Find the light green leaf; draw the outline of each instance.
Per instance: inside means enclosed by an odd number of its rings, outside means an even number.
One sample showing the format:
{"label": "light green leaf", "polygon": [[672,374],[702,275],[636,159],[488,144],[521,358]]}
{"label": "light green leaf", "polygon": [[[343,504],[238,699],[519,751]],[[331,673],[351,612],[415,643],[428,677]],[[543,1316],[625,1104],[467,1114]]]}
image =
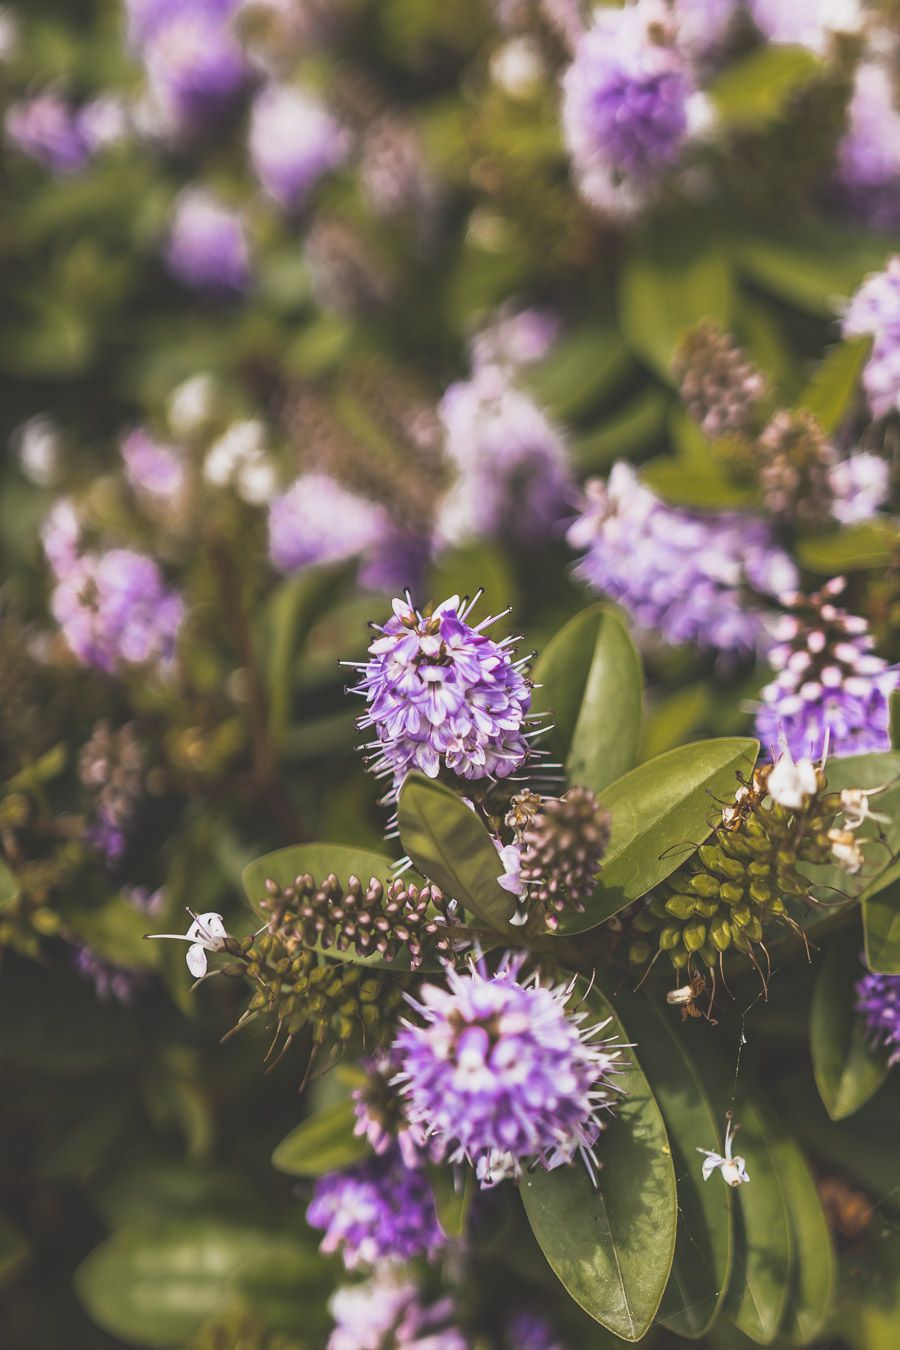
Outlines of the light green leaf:
{"label": "light green leaf", "polygon": [[862,898],[862,910],[866,963],[871,971],[889,974],[900,974],[900,860],[869,886]]}
{"label": "light green leaf", "polygon": [[114,964],[137,970],[156,969],[161,963],[162,951],[160,943],[145,941],[145,935],[151,925],[146,914],[136,911],[119,893],[108,897],[99,905],[62,905],[62,915],[65,925],[98,955]]}
{"label": "light green leaf", "polygon": [[563,913],[558,931],[561,935],[587,931],[641,897],[667,877],[706,840],[720,813],[720,804],[732,799],[737,787],[736,772],[749,773],[754,765],[759,743],[748,738],[718,738],[677,747],[637,767],[605,789],[603,800],[612,817],[611,839],[592,899],[587,902],[585,913]]}
{"label": "light green leaf", "polygon": [[20,888],[16,877],[6,864],[0,861],[0,911],[7,906],[12,904],[18,897],[20,893]]}
{"label": "light green leaf", "polygon": [[503,869],[496,849],[486,828],[471,809],[449,788],[414,771],[407,776],[399,795],[398,818],[402,845],[418,870],[497,932],[505,931],[513,911],[512,897],[498,883]]}
{"label": "light green leaf", "polygon": [[835,1258],[830,1231],[815,1183],[801,1151],[794,1141],[784,1135],[775,1146],[773,1152],[792,1230],[794,1267],[781,1333],[794,1345],[808,1345],[816,1340],[825,1327],[830,1312],[835,1280]]}
{"label": "light green leaf", "polygon": [[[546,1258],[571,1297],[590,1316],[626,1341],[639,1341],[653,1324],[668,1280],[674,1254],[677,1217],[675,1175],[663,1118],[644,1074],[630,1051],[632,1065],[620,1080],[627,1094],[597,1144],[597,1156],[602,1165],[596,1189],[581,1162],[549,1172],[537,1168],[522,1179],[521,1192],[528,1220]],[[610,1015],[613,1010],[595,988],[586,1001],[600,1020]],[[616,1018],[600,1034],[628,1037]]]}
{"label": "light green leaf", "polygon": [[476,1188],[473,1173],[468,1169],[461,1173],[459,1169],[429,1164],[428,1171],[434,1196],[436,1212],[441,1229],[448,1238],[455,1239],[463,1235],[474,1194]]}
{"label": "light green leaf", "polygon": [[93,1250],[77,1269],[74,1280],[77,1295],[93,1319],[110,1334],[137,1346],[158,1347],[182,1346],[206,1322],[226,1308],[234,1297],[235,1283],[242,1271],[296,1255],[299,1245],[294,1238],[271,1231],[200,1218],[150,1224],[122,1229]]}
{"label": "light green leaf", "polygon": [[648,710],[643,722],[639,759],[648,759],[685,742],[710,713],[712,702],[709,684],[694,682],[670,694]]}
{"label": "light green leaf", "polygon": [[715,1319],[728,1284],[732,1255],[732,1191],[728,1186],[703,1182],[697,1147],[722,1148],[722,1120],[716,1117],[673,1010],[664,1008],[656,990],[650,998],[640,994],[618,1000],[665,1121],[678,1183],[679,1221],[673,1268],[659,1313],[660,1321],[676,1334],[690,1338],[702,1337]]}
{"label": "light green leaf", "polygon": [[595,605],[575,616],[549,642],[534,667],[533,711],[552,713],[555,728],[548,739],[553,750],[562,759],[570,784],[582,784],[599,794],[610,783],[624,774],[634,765],[640,729],[643,681],[640,657],[622,621],[609,606]]}
{"label": "light green leaf", "polygon": [[797,544],[797,557],[802,566],[818,573],[830,575],[885,566],[889,563],[896,540],[896,530],[887,522],[872,521],[838,530],[801,537]]}
{"label": "light green leaf", "polygon": [[672,382],[672,359],[683,332],[706,318],[714,318],[729,326],[733,296],[729,264],[708,221],[692,215],[683,219],[659,219],[630,234],[619,281],[618,306],[620,326],[628,344],[667,382]]}
{"label": "light green leaf", "polygon": [[272,1163],[275,1168],[291,1176],[318,1177],[330,1172],[348,1167],[364,1158],[370,1151],[366,1138],[354,1134],[355,1117],[352,1099],[348,1095],[317,1112],[305,1120],[280,1141],[272,1155]]}
{"label": "light green leaf", "polygon": [[782,44],[756,48],[747,55],[733,62],[710,83],[707,91],[721,120],[727,127],[740,128],[761,127],[777,119],[792,96],[810,82],[821,69],[821,62],[805,47]]}
{"label": "light green leaf", "polygon": [[813,413],[825,431],[829,433],[836,431],[852,407],[859,385],[861,375],[871,349],[872,341],[868,336],[851,338],[830,350],[819,365],[814,376],[798,399],[798,406]]}
{"label": "light green leaf", "polygon": [[650,449],[664,446],[667,438],[666,423],[671,399],[654,385],[646,388],[623,407],[604,417],[595,430],[573,436],[571,440],[571,457],[576,468],[585,473],[597,473],[605,471],[620,457],[629,458]]}
{"label": "light green leaf", "polygon": [[621,382],[630,365],[630,357],[618,331],[612,325],[590,324],[563,335],[554,343],[548,355],[527,370],[523,382],[538,404],[554,417],[562,419],[577,417]]}
{"label": "light green leaf", "polygon": [[699,510],[732,510],[754,505],[758,495],[755,489],[739,486],[726,474],[717,460],[711,454],[709,462],[702,467],[693,467],[672,456],[663,456],[652,460],[642,467],[640,474],[642,481],[662,499],[672,504]]}
{"label": "light green leaf", "polygon": [[864,1019],[855,1010],[855,983],[863,973],[859,952],[861,945],[854,925],[850,930],[838,933],[830,941],[821,959],[813,993],[810,1021],[810,1045],[814,1075],[822,1100],[831,1119],[840,1120],[854,1113],[874,1094],[885,1080],[888,1070],[886,1054],[872,1046]]}

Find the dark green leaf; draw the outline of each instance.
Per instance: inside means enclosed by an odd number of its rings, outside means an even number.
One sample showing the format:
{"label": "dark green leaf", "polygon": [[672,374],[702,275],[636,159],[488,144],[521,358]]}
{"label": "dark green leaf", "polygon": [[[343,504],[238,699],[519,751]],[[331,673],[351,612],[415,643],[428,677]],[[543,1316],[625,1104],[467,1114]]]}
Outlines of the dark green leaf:
{"label": "dark green leaf", "polygon": [[527,371],[524,383],[539,405],[554,417],[565,419],[576,417],[621,382],[629,367],[630,357],[615,327],[592,324],[565,334],[553,346],[549,354]]}
{"label": "dark green leaf", "polygon": [[617,458],[633,456],[664,443],[666,436],[666,421],[671,399],[656,387],[645,389],[631,401],[602,420],[596,429],[573,437],[571,443],[572,460],[578,469],[586,473],[597,473],[606,470]]}
{"label": "dark green leaf", "polygon": [[354,1134],[355,1117],[352,1099],[348,1096],[317,1112],[304,1121],[280,1141],[272,1154],[272,1163],[278,1170],[293,1176],[318,1177],[328,1172],[348,1167],[365,1157],[371,1151],[365,1138]]}
{"label": "dark green leaf", "polygon": [[236,1279],[247,1267],[292,1257],[299,1249],[295,1239],[266,1230],[203,1219],[185,1220],[135,1226],[119,1231],[91,1252],[74,1274],[76,1294],[96,1322],[111,1334],[136,1345],[151,1347],[182,1346],[206,1322],[226,1308],[233,1299]]}
{"label": "dark green leaf", "polygon": [[[647,1333],[657,1313],[671,1271],[677,1222],[675,1177],[664,1121],[644,1074],[635,1060],[621,1081],[627,1093],[596,1147],[601,1166],[596,1189],[581,1163],[548,1172],[538,1168],[524,1177],[520,1190],[528,1219],[545,1256],[566,1290],[586,1313],[625,1340],[638,1341]],[[601,1020],[611,1014],[611,1008],[595,988],[586,1001]],[[616,1018],[601,1034],[627,1036]]]}
{"label": "dark green leaf", "polygon": [[468,1169],[461,1173],[459,1169],[429,1164],[428,1170],[434,1196],[438,1221],[445,1235],[452,1240],[463,1235],[475,1188],[473,1173]]}
{"label": "dark green leaf", "polygon": [[728,1186],[703,1182],[696,1147],[722,1148],[722,1120],[715,1115],[673,1010],[665,1010],[656,991],[649,998],[639,994],[618,1001],[664,1118],[678,1182],[678,1233],[671,1276],[660,1310],[660,1321],[678,1335],[696,1339],[703,1336],[714,1320],[727,1286],[732,1260],[732,1191]]}
{"label": "dark green leaf", "polygon": [[0,860],[0,910],[15,901],[20,893],[20,887],[15,876],[5,863]]}
{"label": "dark green leaf", "polygon": [[62,913],[65,925],[93,951],[114,964],[137,970],[158,968],[162,955],[161,943],[144,940],[149,925],[147,915],[135,910],[120,894],[107,897],[100,905],[62,905]]}
{"label": "dark green leaf", "polygon": [[813,1068],[818,1089],[830,1118],[840,1120],[852,1114],[874,1094],[884,1081],[888,1070],[886,1054],[872,1046],[864,1019],[855,1012],[855,982],[864,974],[859,954],[861,943],[855,923],[850,930],[838,933],[829,943],[821,959],[813,994],[810,1023],[810,1044]]}
{"label": "dark green leaf", "polygon": [[872,884],[862,896],[862,909],[866,962],[870,970],[888,974],[900,974],[900,862],[897,862]]}
{"label": "dark green leaf", "polygon": [[328,1277],[322,1259],[315,1251],[297,1241],[286,1240],[273,1249],[265,1250],[237,1270],[235,1280],[237,1291],[252,1313],[271,1331],[303,1336],[302,1345],[325,1345],[332,1322],[322,1293]]}
{"label": "dark green leaf", "polygon": [[859,1184],[877,1202],[900,1214],[900,1151],[896,1146],[896,1124],[900,1110],[900,1085],[889,1078],[883,1089],[850,1119],[834,1122],[828,1118],[812,1083],[799,1082],[790,1094],[791,1120],[795,1128],[816,1155]]}
{"label": "dark green leaf", "polygon": [[705,318],[716,318],[728,327],[732,303],[732,281],[729,265],[708,222],[695,218],[655,220],[629,236],[627,251],[620,276],[618,298],[619,323],[628,344],[668,382],[672,380],[672,357],[683,333]]}
{"label": "dark green leaf", "polygon": [[747,55],[733,62],[711,82],[707,91],[721,120],[727,127],[744,128],[764,126],[778,118],[790,98],[812,80],[821,69],[821,62],[806,47],[770,44],[753,50]]}
{"label": "dark green leaf", "polygon": [[824,1328],[829,1315],[835,1278],[835,1260],[830,1231],[813,1178],[801,1151],[793,1140],[784,1136],[778,1142],[773,1151],[792,1231],[794,1266],[789,1294],[781,1331],[794,1345],[808,1345],[817,1339]]}
{"label": "dark green leaf", "polygon": [[889,563],[896,540],[896,531],[886,522],[873,521],[830,532],[800,537],[797,546],[797,557],[801,565],[812,571],[829,575],[884,566]]}
{"label": "dark green leaf", "polygon": [[535,691],[532,709],[553,714],[554,725],[549,744],[563,761],[569,782],[586,786],[598,793],[634,765],[640,728],[643,683],[640,657],[623,623],[609,606],[596,605],[578,614],[557,633],[543,651],[534,668]]}
{"label": "dark green leaf", "polygon": [[497,851],[485,827],[472,810],[450,789],[414,771],[408,775],[400,792],[398,818],[402,845],[418,870],[496,931],[506,931],[513,908],[512,898],[498,883],[503,869]]}
{"label": "dark green leaf", "polygon": [[829,433],[836,431],[852,407],[857,392],[862,371],[866,363],[872,344],[871,337],[864,336],[851,338],[830,350],[820,364],[813,378],[799,397],[798,405],[814,414],[825,431]]}
{"label": "dark green leaf", "polygon": [[583,932],[596,926],[664,880],[706,840],[720,812],[720,804],[732,799],[737,788],[736,772],[751,772],[759,744],[748,738],[719,738],[681,746],[642,764],[605,789],[603,799],[612,816],[612,835],[596,889],[583,914],[566,913],[561,916],[559,934]]}

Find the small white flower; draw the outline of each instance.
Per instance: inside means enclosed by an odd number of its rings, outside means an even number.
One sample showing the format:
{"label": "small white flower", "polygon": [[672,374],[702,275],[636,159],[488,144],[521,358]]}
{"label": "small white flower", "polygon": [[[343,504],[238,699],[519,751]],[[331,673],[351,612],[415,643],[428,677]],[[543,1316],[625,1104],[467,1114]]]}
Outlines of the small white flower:
{"label": "small white flower", "polygon": [[169,425],[174,435],[189,439],[203,431],[213,416],[216,397],[216,387],[214,379],[210,374],[200,373],[189,378],[178,385],[169,398],[167,413]]}
{"label": "small white flower", "polygon": [[147,938],[161,938],[185,941],[191,944],[186,955],[186,963],[191,974],[199,980],[207,973],[207,953],[222,951],[228,936],[222,916],[212,911],[198,915],[193,915],[193,920],[186,934],[148,934]]}
{"label": "small white flower", "polygon": [[498,878],[500,886],[513,895],[517,901],[516,911],[509,921],[513,926],[523,926],[527,921],[528,913],[520,903],[525,894],[525,884],[521,877],[521,854],[517,844],[501,845],[499,841],[494,840],[504,871]]}
{"label": "small white flower", "polygon": [[804,757],[795,764],[789,750],[785,749],[769,774],[767,785],[769,794],[776,803],[788,809],[799,810],[805,806],[809,798],[815,795],[818,789],[816,770],[814,765],[810,759]]}
{"label": "small white flower", "polygon": [[725,1144],[725,1156],[698,1147],[697,1151],[706,1156],[702,1168],[703,1178],[706,1182],[715,1170],[720,1170],[722,1177],[729,1186],[735,1187],[748,1183],[750,1179],[743,1157],[733,1155],[732,1149],[735,1131],[729,1112],[726,1125]]}
{"label": "small white flower", "polygon": [[843,829],[836,827],[828,831],[828,837],[835,860],[841,869],[851,875],[857,874],[861,869],[864,861],[862,851],[862,841],[858,841],[850,829]]}
{"label": "small white flower", "polygon": [[845,817],[845,825],[848,830],[854,830],[860,827],[867,818],[882,823],[890,823],[889,817],[872,811],[869,805],[869,797],[885,790],[881,787],[874,789],[866,790],[860,788],[842,790],[840,794],[841,807]]}

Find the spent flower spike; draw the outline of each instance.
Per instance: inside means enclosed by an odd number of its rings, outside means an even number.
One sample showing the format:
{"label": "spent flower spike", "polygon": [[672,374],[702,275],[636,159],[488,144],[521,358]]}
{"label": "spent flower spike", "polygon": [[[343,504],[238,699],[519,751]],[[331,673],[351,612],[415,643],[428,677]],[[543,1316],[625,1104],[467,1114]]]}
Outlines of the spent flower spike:
{"label": "spent flower spike", "polygon": [[145,935],[150,939],[169,939],[188,942],[190,946],[186,954],[186,963],[191,974],[197,979],[203,978],[207,973],[208,963],[207,954],[219,952],[224,949],[228,935],[222,916],[214,911],[196,915],[189,911],[192,915],[192,922],[186,934],[176,934],[166,933]]}
{"label": "spent flower spike", "polygon": [[725,1182],[732,1187],[737,1187],[750,1181],[744,1158],[733,1154],[733,1142],[738,1128],[733,1125],[732,1116],[729,1111],[726,1120],[725,1149],[724,1156],[716,1152],[698,1148],[698,1152],[706,1156],[702,1166],[703,1181],[707,1181],[714,1171],[719,1170]]}

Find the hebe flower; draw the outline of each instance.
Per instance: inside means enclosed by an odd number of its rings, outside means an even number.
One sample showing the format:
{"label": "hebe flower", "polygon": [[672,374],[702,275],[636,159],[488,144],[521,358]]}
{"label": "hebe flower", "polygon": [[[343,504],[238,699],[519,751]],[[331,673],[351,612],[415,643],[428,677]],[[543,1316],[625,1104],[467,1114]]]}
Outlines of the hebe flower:
{"label": "hebe flower", "polygon": [[175,203],[165,254],[165,260],[171,272],[186,285],[201,290],[222,293],[246,291],[250,282],[250,260],[248,243],[241,215],[224,205],[212,194],[201,188],[188,188],[181,193]]}
{"label": "hebe flower", "polygon": [[593,1149],[602,1126],[600,1112],[612,1103],[608,1076],[618,1068],[619,1049],[591,1040],[599,1027],[583,1028],[586,1013],[566,1011],[572,987],[542,985],[537,974],[519,981],[524,957],[508,955],[493,976],[474,963],[465,973],[446,970],[448,988],[426,983],[417,999],[406,995],[422,1022],[405,1024],[392,1046],[401,1066],[396,1078],[405,1099],[407,1118],[434,1150],[453,1163],[468,1161],[485,1187],[506,1176],[519,1176],[524,1163],[538,1161],[548,1169],[571,1161],[579,1151],[590,1169]]}
{"label": "hebe flower", "polygon": [[150,662],[164,666],[172,661],[184,610],[180,596],[166,587],[155,560],[132,550],[117,549],[101,554],[84,554],[63,573],[52,595],[51,609],[71,650],[81,662],[113,673],[126,664]]}
{"label": "hebe flower", "polygon": [[509,371],[496,365],[480,365],[470,380],[449,386],[439,406],[445,432],[445,452],[456,470],[456,480],[443,501],[437,523],[438,536],[455,544],[473,538],[504,534],[528,541],[549,534],[565,515],[574,494],[563,435],[529,397],[513,385]]}
{"label": "hebe flower", "polygon": [[222,113],[241,89],[247,77],[248,69],[244,55],[226,19],[198,8],[179,11],[166,22],[156,27],[141,50],[150,90],[165,120],[177,130],[190,131]]}
{"label": "hebe flower", "polygon": [[529,753],[524,728],[531,699],[530,686],[510,651],[511,638],[497,644],[482,631],[496,620],[491,616],[473,628],[466,620],[473,606],[462,607],[458,596],[452,596],[426,617],[413,607],[409,598],[393,600],[393,616],[379,631],[383,634],[370,645],[370,660],[362,666],[362,677],[352,691],[364,696],[370,708],[358,725],[375,730],[373,769],[378,774],[393,774],[397,787],[410,769],[418,769],[434,779],[443,767],[465,779],[508,776],[523,765]]}
{"label": "hebe flower", "polygon": [[666,505],[641,483],[629,465],[618,463],[607,481],[589,480],[582,514],[567,534],[571,547],[587,550],[577,569],[580,577],[625,606],[637,626],[672,643],[690,643],[724,652],[750,652],[758,646],[763,632],[761,615],[744,591],[749,587],[764,594],[777,594],[796,585],[796,569],[786,554],[775,545],[770,526],[759,518],[737,513],[702,515]]}
{"label": "hebe flower", "polygon": [[831,512],[834,519],[840,523],[846,525],[870,521],[886,503],[890,492],[890,467],[886,459],[872,452],[860,451],[832,465],[829,475],[832,498]]}
{"label": "hebe flower", "polygon": [[338,1289],[329,1301],[329,1310],[336,1323],[328,1342],[327,1350],[385,1350],[385,1346],[398,1350],[467,1350],[467,1342],[459,1330],[450,1324],[455,1311],[452,1299],[445,1298],[429,1306],[423,1305],[417,1285],[389,1266],[382,1266],[374,1276],[366,1282]]}
{"label": "hebe flower", "polygon": [[863,1015],[874,1038],[889,1050],[889,1062],[892,1066],[900,1061],[900,975],[867,973],[856,983],[857,1011]]}
{"label": "hebe flower", "polygon": [[186,464],[180,452],[173,446],[162,444],[155,440],[146,429],[139,427],[130,432],[123,440],[120,446],[126,480],[135,491],[159,502],[173,503],[180,499],[187,486]]}
{"label": "hebe flower", "polygon": [[559,337],[561,325],[558,317],[551,311],[531,307],[516,311],[503,308],[475,335],[470,345],[473,370],[492,365],[516,369],[542,359],[551,349]]}
{"label": "hebe flower", "polygon": [[843,330],[845,336],[872,335],[875,340],[864,371],[863,382],[874,417],[883,417],[895,409],[900,409],[900,255],[890,258],[884,270],[867,277],[851,300],[844,317]]}
{"label": "hebe flower", "polygon": [[300,89],[271,84],[259,94],[253,105],[249,136],[249,153],[254,170],[267,194],[286,210],[299,206],[313,185],[325,174],[345,160],[348,149],[348,135],[317,100]]}
{"label": "hebe flower", "polygon": [[7,137],[22,153],[39,162],[56,174],[72,174],[82,169],[90,157],[92,147],[77,114],[67,101],[52,91],[47,91],[32,98],[11,104],[5,115],[5,129]]}
{"label": "hebe flower", "polygon": [[688,63],[669,36],[668,11],[655,0],[639,0],[622,8],[604,8],[597,11],[592,26],[578,39],[573,62],[564,75],[562,117],[565,138],[582,195],[602,212],[617,216],[630,214],[652,196],[667,171],[678,161],[688,136],[692,96],[696,93]]}
{"label": "hebe flower", "polygon": [[382,1260],[408,1260],[421,1255],[434,1256],[447,1241],[438,1224],[431,1186],[426,1172],[421,1167],[407,1167],[398,1147],[347,1169],[328,1174],[316,1180],[312,1200],[306,1212],[307,1223],[326,1232],[320,1249],[327,1254],[339,1252],[348,1270],[363,1266],[375,1267]]}
{"label": "hebe flower", "polygon": [[366,553],[390,532],[390,523],[382,508],[350,491],[325,473],[312,472],[301,475],[288,490],[272,502],[269,512],[269,555],[274,566],[284,573],[292,573],[311,566],[335,564]]}
{"label": "hebe flower", "polygon": [[175,18],[184,14],[197,14],[226,23],[237,6],[240,0],[125,0],[129,40],[134,47],[139,48]]}
{"label": "hebe flower", "polygon": [[862,63],[856,71],[853,95],[849,109],[849,126],[839,145],[835,181],[842,197],[854,214],[878,228],[894,229],[900,226],[900,112],[896,105],[892,74],[887,65],[872,61]]}
{"label": "hebe flower", "polygon": [[837,756],[890,749],[889,697],[900,682],[900,673],[873,653],[874,642],[865,619],[850,614],[833,603],[845,588],[844,578],[834,578],[819,592],[806,597],[794,593],[782,596],[782,603],[790,610],[777,623],[768,660],[778,674],[762,691],[763,703],[756,715],[756,733],[765,748],[772,749],[783,743],[795,758],[820,758],[826,753]]}

